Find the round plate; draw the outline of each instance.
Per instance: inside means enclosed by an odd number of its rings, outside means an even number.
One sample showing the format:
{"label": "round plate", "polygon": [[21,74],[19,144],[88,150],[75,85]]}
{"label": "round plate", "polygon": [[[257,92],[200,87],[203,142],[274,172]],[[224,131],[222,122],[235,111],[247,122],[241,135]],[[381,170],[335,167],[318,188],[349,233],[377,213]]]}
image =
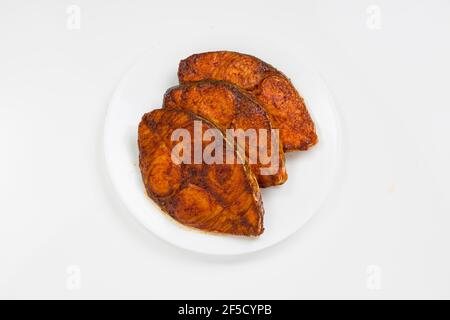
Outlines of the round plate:
{"label": "round plate", "polygon": [[[104,139],[107,167],[113,183],[120,197],[128,209],[143,225],[161,238],[179,247],[203,253],[224,255],[250,253],[271,246],[285,239],[301,228],[321,207],[329,194],[337,173],[340,154],[340,134],[338,118],[330,93],[319,75],[291,48],[290,54],[267,49],[267,44],[261,46],[234,43],[229,47],[211,45],[211,41],[199,41],[199,45],[188,43],[176,46],[170,43],[148,52],[130,69],[118,86],[111,101],[105,123]],[[265,232],[256,238],[209,234],[182,226],[160,210],[145,193],[138,163],[137,128],[143,114],[161,107],[163,95],[168,88],[177,84],[177,68],[180,60],[194,53],[223,49],[238,51],[254,55],[282,70],[291,80],[304,98],[317,128],[319,143],[308,152],[296,152],[285,155],[288,179],[284,185],[261,190],[265,211],[264,222]]]}

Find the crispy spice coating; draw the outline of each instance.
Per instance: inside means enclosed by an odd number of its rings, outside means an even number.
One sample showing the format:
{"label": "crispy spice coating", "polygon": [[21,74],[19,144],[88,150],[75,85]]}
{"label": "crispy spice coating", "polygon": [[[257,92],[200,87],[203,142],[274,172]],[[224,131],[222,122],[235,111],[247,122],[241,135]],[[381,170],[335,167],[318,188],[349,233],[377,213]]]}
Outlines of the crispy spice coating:
{"label": "crispy spice coating", "polygon": [[[228,128],[245,130],[250,129],[255,129],[257,133],[259,129],[265,129],[267,133],[266,145],[267,149],[263,150],[268,156],[272,156],[271,137],[271,133],[272,125],[269,117],[265,110],[252,98],[247,94],[235,86],[229,83],[221,81],[203,81],[199,82],[193,82],[177,86],[169,89],[164,96],[163,108],[172,108],[190,111],[210,121],[215,125],[223,132]],[[278,156],[278,164],[270,163],[263,161],[258,157],[258,162],[250,164],[250,168],[257,178],[260,187],[266,187],[283,184],[287,179],[283,149],[281,143],[278,143]],[[246,158],[249,159],[249,142],[247,138],[245,149]],[[267,172],[261,171],[262,167],[268,169],[272,164],[273,174],[267,174]]]}
{"label": "crispy spice coating", "polygon": [[[174,130],[181,128],[187,129],[194,138],[194,120],[202,120],[202,133],[210,128],[215,128],[213,124],[188,111],[169,109],[158,109],[144,115],[138,129],[138,138],[140,167],[143,180],[147,193],[164,211],[181,224],[206,231],[248,236],[257,236],[263,232],[263,216],[264,212],[258,185],[254,176],[246,164],[187,164],[183,163],[177,164],[172,161],[171,154],[172,150],[179,141],[171,141],[171,137]],[[203,143],[203,151],[207,143]],[[225,147],[226,140],[222,142]],[[235,152],[236,157],[241,156]]]}
{"label": "crispy spice coating", "polygon": [[218,51],[191,55],[179,63],[178,75],[180,83],[204,80],[221,80],[229,82],[245,90],[256,99],[271,117],[274,128],[280,129],[280,135],[284,151],[306,150],[317,143],[318,139],[315,131],[315,127],[303,99],[286,76],[272,66],[255,57],[241,53],[226,51]]}

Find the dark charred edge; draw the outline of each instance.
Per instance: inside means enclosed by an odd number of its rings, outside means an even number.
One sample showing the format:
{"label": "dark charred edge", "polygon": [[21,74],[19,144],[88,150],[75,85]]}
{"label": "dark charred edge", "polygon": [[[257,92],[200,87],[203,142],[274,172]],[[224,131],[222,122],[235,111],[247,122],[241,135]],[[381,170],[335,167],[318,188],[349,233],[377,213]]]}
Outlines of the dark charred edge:
{"label": "dark charred edge", "polygon": [[[294,90],[305,106],[314,128],[314,139],[308,144],[302,147],[298,147],[290,145],[282,145],[282,151],[287,152],[306,151],[317,144],[319,140],[315,124],[310,115],[303,97],[298,91],[288,76],[270,64],[252,55],[228,50],[221,50],[219,51],[208,51],[191,55],[180,61],[178,71],[177,73],[180,84],[186,84],[190,81],[183,81],[180,76],[182,72],[186,70],[193,71],[190,61],[195,61],[200,55],[216,53],[231,53],[252,58],[256,60],[259,63],[260,71],[268,74],[263,79],[273,75],[285,78]],[[247,92],[254,94],[260,91],[260,86],[261,82],[249,90],[242,89],[234,85],[230,83],[230,85],[237,87],[238,90],[243,91],[248,95]],[[219,80],[206,79],[196,82],[209,81],[221,81]],[[258,103],[255,99],[253,95],[249,97]],[[270,114],[267,115],[271,118]]]}
{"label": "dark charred edge", "polygon": [[[147,187],[144,183],[144,187],[148,196],[156,203],[161,210],[179,224],[185,227],[208,233],[219,234],[238,237],[247,236],[253,236],[255,237],[261,235],[264,231],[264,218],[265,212],[259,186],[256,178],[250,168],[246,159],[236,149],[235,151],[236,155],[243,161],[242,167],[243,166],[246,177],[247,175],[249,185],[260,217],[256,232],[243,234],[233,234],[217,231],[206,231],[192,226],[186,225],[176,220],[170,212],[162,206],[166,206],[165,200],[169,197],[156,197]],[[217,128],[213,123],[189,111],[174,109],[170,109],[171,112],[175,112],[181,114],[188,114],[191,120],[201,120],[213,128]],[[157,110],[164,110],[162,109],[156,109],[146,113],[142,117],[141,123],[147,126],[151,122],[151,128],[156,128],[156,124],[154,120],[150,121],[148,118],[151,113]],[[141,170],[141,147],[139,143],[139,134],[138,137],[139,159],[140,170]],[[226,144],[231,144],[225,137],[219,129]],[[142,181],[145,181],[142,169],[141,172]]]}
{"label": "dark charred edge", "polygon": [[246,99],[252,103],[259,108],[260,108],[267,118],[270,129],[273,129],[272,120],[270,115],[253,96],[246,91],[235,85],[227,81],[219,80],[208,79],[206,80],[193,81],[185,82],[181,84],[173,86],[166,90],[163,99],[163,108],[168,108],[165,104],[166,100],[171,98],[170,96],[173,91],[180,89],[185,89],[191,88],[195,86],[202,87],[215,86],[217,87],[222,86],[228,89],[233,95],[238,102],[244,99]]}
{"label": "dark charred edge", "polygon": [[281,72],[272,65],[262,60],[257,57],[250,54],[229,50],[214,50],[210,51],[207,51],[193,54],[181,60],[180,61],[179,65],[179,69],[186,70],[192,70],[190,66],[187,65],[189,61],[193,61],[195,62],[198,58],[200,56],[206,54],[207,54],[230,53],[248,57],[256,60],[260,65],[261,70],[260,71],[264,73],[267,72],[275,71],[281,73]]}
{"label": "dark charred edge", "polygon": [[[234,84],[227,81],[222,80],[208,79],[202,79],[204,80],[193,81],[189,81],[183,82],[178,85],[173,86],[166,90],[164,97],[169,96],[172,91],[179,89],[187,88],[192,87],[196,85],[201,86],[215,85],[216,86],[223,86],[230,90],[237,98],[241,98],[240,96],[244,97],[253,103],[257,105],[266,113],[267,117],[271,120],[270,114],[265,110],[252,94],[251,95],[248,91],[241,88]],[[272,127],[272,123],[270,123],[271,129]],[[163,104],[163,108],[165,107]]]}
{"label": "dark charred edge", "polygon": [[[229,82],[221,80],[201,80],[197,81],[193,81],[185,82],[181,84],[177,85],[171,87],[165,92],[163,100],[163,108],[168,108],[178,110],[177,108],[167,107],[165,101],[172,98],[170,96],[173,91],[180,89],[189,88],[195,86],[208,86],[212,85],[217,86],[224,86],[230,90],[237,100],[243,99],[247,99],[261,109],[264,113],[268,121],[269,128],[273,130],[273,121],[271,116],[252,95],[235,85]],[[287,172],[285,179],[279,179],[275,178],[279,175],[273,175],[273,177],[264,179],[257,175],[257,179],[258,183],[261,188],[267,188],[284,184],[287,180]],[[279,160],[282,165],[286,170],[285,165],[284,147],[281,139],[278,139],[279,147],[279,154],[280,158]],[[224,136],[225,136],[225,132],[221,131]]]}

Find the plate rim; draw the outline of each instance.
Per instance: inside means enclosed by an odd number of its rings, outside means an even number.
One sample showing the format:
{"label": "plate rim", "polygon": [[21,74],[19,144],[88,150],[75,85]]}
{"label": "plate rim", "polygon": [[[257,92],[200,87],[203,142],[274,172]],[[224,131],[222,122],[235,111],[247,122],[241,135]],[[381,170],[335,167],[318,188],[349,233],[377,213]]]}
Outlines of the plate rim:
{"label": "plate rim", "polygon": [[[330,107],[336,128],[335,132],[336,138],[335,163],[333,173],[323,199],[316,210],[307,216],[302,225],[281,237],[277,241],[264,246],[236,252],[211,252],[195,248],[172,241],[167,237],[156,231],[130,207],[122,195],[114,174],[108,151],[108,137],[107,132],[109,129],[112,110],[114,105],[133,72],[145,58],[151,50],[145,50],[142,54],[138,55],[125,71],[115,87],[108,104],[104,119],[103,128],[103,154],[109,178],[114,190],[120,201],[137,222],[159,239],[175,247],[195,253],[212,256],[239,256],[259,252],[270,248],[280,244],[299,232],[304,226],[308,224],[313,217],[319,214],[330,200],[341,180],[343,161],[343,124],[334,95],[328,85],[323,76],[313,64],[302,57],[301,64],[317,76],[327,94],[326,98]],[[159,207],[158,208],[161,212],[165,214]],[[151,199],[147,196],[150,201]]]}

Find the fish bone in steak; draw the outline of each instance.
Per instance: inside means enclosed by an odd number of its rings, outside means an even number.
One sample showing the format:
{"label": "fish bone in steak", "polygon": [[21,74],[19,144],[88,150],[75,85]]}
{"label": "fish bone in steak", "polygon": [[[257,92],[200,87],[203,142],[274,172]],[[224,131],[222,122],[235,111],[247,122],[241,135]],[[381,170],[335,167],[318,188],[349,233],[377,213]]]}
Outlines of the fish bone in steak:
{"label": "fish bone in steak", "polygon": [[[198,82],[193,82],[170,88],[165,94],[163,104],[164,108],[172,108],[190,111],[212,122],[224,133],[228,128],[245,130],[254,129],[258,135],[258,143],[254,145],[257,150],[257,161],[250,162],[250,167],[257,179],[260,187],[266,187],[283,184],[287,180],[287,176],[283,149],[278,136],[272,137],[272,125],[268,114],[254,99],[234,85],[223,81],[202,81]],[[247,158],[249,160],[250,146],[249,139],[246,139],[246,143],[242,147]],[[259,134],[260,129],[264,129],[267,134],[265,143],[262,143],[263,136]],[[274,146],[275,154],[272,154],[271,140],[273,137],[275,142]],[[262,161],[260,155],[261,150],[267,158]]]}
{"label": "fish bone in steak", "polygon": [[[138,131],[139,161],[142,177],[147,193],[160,207],[174,219],[184,225],[206,231],[237,235],[252,236],[259,236],[263,231],[263,217],[264,211],[257,181],[247,164],[210,164],[180,163],[172,161],[171,154],[173,149],[178,142],[172,140],[172,133],[177,129],[187,129],[191,136],[194,137],[194,120],[202,121],[202,132],[216,127],[211,123],[190,112],[182,110],[164,109],[158,109],[144,115],[140,123]],[[228,142],[223,137],[223,146]],[[202,144],[203,151],[207,144]],[[236,157],[240,156],[235,149]]]}

